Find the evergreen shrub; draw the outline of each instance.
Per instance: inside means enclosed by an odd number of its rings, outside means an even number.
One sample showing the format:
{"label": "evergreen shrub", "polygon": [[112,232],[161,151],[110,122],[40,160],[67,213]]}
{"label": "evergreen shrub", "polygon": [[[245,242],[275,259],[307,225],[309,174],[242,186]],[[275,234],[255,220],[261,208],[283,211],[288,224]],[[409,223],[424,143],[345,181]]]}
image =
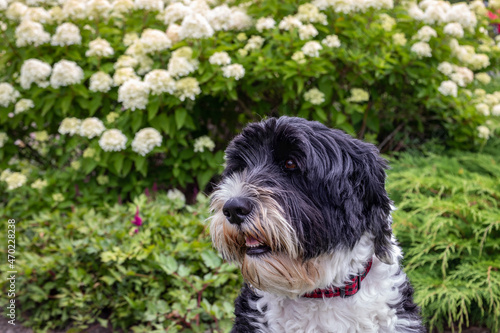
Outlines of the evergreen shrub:
{"label": "evergreen shrub", "polygon": [[203,1],[122,0],[64,1],[0,1],[1,56],[0,61],[0,187],[4,203],[18,197],[18,211],[11,204],[12,214],[27,212],[26,207],[78,205],[95,198],[114,203],[118,195],[128,200],[148,189],[181,188],[190,202],[222,168],[224,146],[246,123],[270,115],[295,115],[320,121],[379,144],[383,150],[399,149],[413,139],[424,140],[434,137],[449,145],[470,148],[484,143],[497,127],[500,110],[500,92],[485,93],[492,76],[488,74],[498,63],[500,49],[488,34],[488,21],[482,1],[451,4],[445,1],[400,2],[315,0],[311,3],[304,1]]}
{"label": "evergreen shrub", "polygon": [[388,189],[391,197],[397,205],[397,210],[393,213],[394,231],[405,252],[404,267],[415,289],[415,300],[420,305],[428,326],[442,331],[446,327],[460,329],[474,325],[486,326],[493,332],[498,332],[500,328],[500,184],[498,180],[500,173],[500,145],[497,139],[496,144],[487,146],[490,153],[479,154],[459,152],[445,154],[439,149],[425,157],[406,153],[401,155],[399,160],[392,164],[393,170],[389,172]]}

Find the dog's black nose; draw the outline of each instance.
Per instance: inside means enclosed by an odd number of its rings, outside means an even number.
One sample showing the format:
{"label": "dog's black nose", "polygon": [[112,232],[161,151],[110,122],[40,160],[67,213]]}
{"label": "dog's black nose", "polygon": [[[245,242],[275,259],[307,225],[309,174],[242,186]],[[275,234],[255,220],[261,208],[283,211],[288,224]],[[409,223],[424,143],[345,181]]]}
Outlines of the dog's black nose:
{"label": "dog's black nose", "polygon": [[239,197],[235,197],[237,198],[232,198],[227,201],[223,207],[223,213],[227,218],[230,223],[240,225],[244,220],[251,212],[253,208],[253,205],[250,199]]}

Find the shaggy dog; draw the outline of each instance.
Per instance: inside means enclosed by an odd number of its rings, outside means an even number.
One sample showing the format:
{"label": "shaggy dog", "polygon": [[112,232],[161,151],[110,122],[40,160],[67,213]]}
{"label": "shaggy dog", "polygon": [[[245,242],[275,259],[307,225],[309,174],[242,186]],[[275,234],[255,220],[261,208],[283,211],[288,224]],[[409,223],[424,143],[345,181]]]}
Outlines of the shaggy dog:
{"label": "shaggy dog", "polygon": [[235,322],[232,332],[313,333],[346,332],[424,332],[418,309],[412,300],[413,290],[400,265],[402,254],[391,231],[391,202],[384,187],[387,164],[379,155],[375,146],[355,139],[341,131],[329,128],[319,123],[298,118],[282,117],[251,124],[229,144],[226,153],[226,167],[220,183],[211,198],[211,235],[213,243],[224,259],[237,264],[241,270],[245,283],[235,303]]}

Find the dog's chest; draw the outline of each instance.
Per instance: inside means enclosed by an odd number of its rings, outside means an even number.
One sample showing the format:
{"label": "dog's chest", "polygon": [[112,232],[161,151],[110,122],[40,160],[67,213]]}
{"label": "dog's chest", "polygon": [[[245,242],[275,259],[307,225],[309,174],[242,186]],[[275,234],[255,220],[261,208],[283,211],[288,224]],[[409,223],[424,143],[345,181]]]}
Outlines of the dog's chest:
{"label": "dog's chest", "polygon": [[[262,293],[262,298],[255,302],[254,307],[263,312],[259,333],[353,333],[357,332],[372,333],[393,332],[398,324],[398,320],[395,309],[388,305],[397,301],[400,296],[396,289],[385,285],[390,281],[386,281],[383,286],[366,286],[355,295],[349,298],[309,299],[302,298],[292,299],[281,297],[266,293]],[[380,288],[387,290],[386,294],[380,293]]]}

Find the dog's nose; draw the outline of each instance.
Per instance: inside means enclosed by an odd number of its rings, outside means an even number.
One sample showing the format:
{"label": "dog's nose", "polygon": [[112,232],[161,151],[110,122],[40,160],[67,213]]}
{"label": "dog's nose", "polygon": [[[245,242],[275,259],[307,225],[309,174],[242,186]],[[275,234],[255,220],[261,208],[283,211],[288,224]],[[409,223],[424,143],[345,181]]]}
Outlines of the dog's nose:
{"label": "dog's nose", "polygon": [[252,211],[253,207],[251,200],[245,198],[239,197],[229,199],[224,205],[223,208],[223,213],[226,217],[230,223],[240,225],[244,220]]}

